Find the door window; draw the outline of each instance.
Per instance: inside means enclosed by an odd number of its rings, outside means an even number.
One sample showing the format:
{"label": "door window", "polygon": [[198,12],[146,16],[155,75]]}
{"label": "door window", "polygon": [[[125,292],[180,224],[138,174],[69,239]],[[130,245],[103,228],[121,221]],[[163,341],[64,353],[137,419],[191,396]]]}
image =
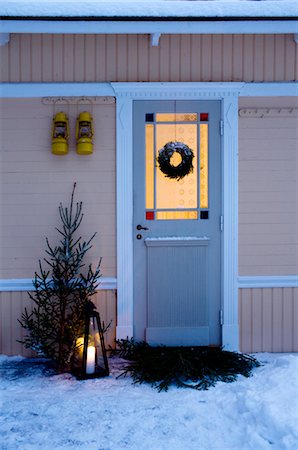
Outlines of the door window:
{"label": "door window", "polygon": [[208,210],[209,206],[208,191],[209,176],[208,171],[208,113],[197,114],[193,113],[148,113],[145,115],[146,165],[145,169],[146,189],[145,199],[146,207],[145,220],[199,220],[208,219]]}

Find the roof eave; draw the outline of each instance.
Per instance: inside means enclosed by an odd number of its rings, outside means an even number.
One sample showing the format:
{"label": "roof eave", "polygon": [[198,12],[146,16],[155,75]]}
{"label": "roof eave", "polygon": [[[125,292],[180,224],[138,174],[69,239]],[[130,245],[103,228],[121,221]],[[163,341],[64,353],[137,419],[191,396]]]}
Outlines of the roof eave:
{"label": "roof eave", "polygon": [[63,34],[150,34],[154,33],[169,34],[292,34],[298,33],[298,21],[294,19],[284,20],[277,19],[255,20],[228,20],[222,18],[215,20],[193,20],[193,18],[183,21],[179,19],[175,20],[139,20],[135,21],[127,20],[104,20],[72,20],[61,19],[57,20],[17,19],[10,18],[9,20],[5,19],[0,20],[0,33],[28,33],[32,34],[36,33]]}

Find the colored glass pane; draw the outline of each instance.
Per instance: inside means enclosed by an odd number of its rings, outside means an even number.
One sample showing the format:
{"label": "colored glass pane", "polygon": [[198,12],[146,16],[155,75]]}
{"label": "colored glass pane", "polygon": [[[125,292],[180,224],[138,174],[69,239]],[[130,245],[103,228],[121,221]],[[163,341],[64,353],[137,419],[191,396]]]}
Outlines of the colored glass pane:
{"label": "colored glass pane", "polygon": [[208,176],[208,124],[200,124],[200,182],[200,208],[208,208],[208,181],[209,183]]}

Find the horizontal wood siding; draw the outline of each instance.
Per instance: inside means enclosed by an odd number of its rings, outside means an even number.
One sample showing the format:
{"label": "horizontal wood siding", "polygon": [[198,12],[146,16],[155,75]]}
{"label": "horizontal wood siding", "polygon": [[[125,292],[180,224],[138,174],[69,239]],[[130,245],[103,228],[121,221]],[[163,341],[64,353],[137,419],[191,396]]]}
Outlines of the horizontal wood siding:
{"label": "horizontal wood siding", "polygon": [[270,116],[270,108],[274,110],[271,117],[257,118],[239,118],[239,275],[248,276],[271,276],[298,275],[298,139],[298,110],[289,111],[282,117],[278,117],[278,108],[298,108],[298,99],[277,97],[252,99],[244,98],[239,98],[240,115],[242,110],[246,108],[267,108]]}
{"label": "horizontal wood siding", "polygon": [[240,350],[247,353],[258,352],[298,352],[298,288],[248,288],[239,290],[239,314],[240,336]]}
{"label": "horizontal wood siding", "polygon": [[[33,278],[38,266],[38,260],[46,256],[45,251],[46,245],[45,238],[48,237],[51,244],[58,243],[59,235],[55,228],[60,226],[58,207],[61,201],[65,207],[69,204],[73,183],[77,181],[76,201],[83,201],[84,218],[79,230],[83,239],[88,239],[93,233],[98,232],[87,255],[86,262],[96,263],[102,256],[102,274],[106,277],[114,277],[116,273],[115,200],[115,104],[58,106],[59,110],[65,111],[69,115],[70,131],[69,155],[58,156],[51,154],[51,131],[54,109],[53,105],[44,105],[41,99],[8,99],[0,101],[0,209],[1,213],[0,228],[0,279]],[[93,113],[95,134],[94,143],[94,154],[87,156],[77,155],[75,149],[75,123],[78,112],[85,109]]]}
{"label": "horizontal wood siding", "polygon": [[189,81],[244,81],[248,82],[291,81],[298,79],[298,47],[295,43],[291,34],[285,35],[161,35],[159,46],[151,47],[149,35],[68,35],[34,34],[11,34],[9,44],[0,47],[0,81],[7,82],[94,82],[117,81],[121,82],[138,81],[162,81],[166,82]]}
{"label": "horizontal wood siding", "polygon": [[[35,356],[31,350],[25,349],[23,345],[17,341],[22,339],[27,333],[20,325],[18,321],[21,317],[22,313],[26,307],[29,313],[32,309],[33,303],[26,292],[0,292],[0,354],[15,355],[20,355],[28,357]],[[114,345],[116,322],[116,292],[111,290],[107,291],[102,290],[97,292],[93,300],[101,317],[101,320],[106,324],[112,323],[105,336],[105,341],[106,347]]]}

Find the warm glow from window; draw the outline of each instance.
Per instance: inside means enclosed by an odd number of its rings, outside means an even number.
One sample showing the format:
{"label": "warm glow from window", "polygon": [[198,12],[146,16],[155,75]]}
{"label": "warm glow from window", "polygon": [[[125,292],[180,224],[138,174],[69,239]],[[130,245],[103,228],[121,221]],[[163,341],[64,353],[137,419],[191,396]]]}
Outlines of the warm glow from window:
{"label": "warm glow from window", "polygon": [[146,180],[146,209],[154,209],[154,168],[155,164],[154,155],[154,125],[150,124],[146,124],[146,176],[145,174]]}
{"label": "warm glow from window", "polygon": [[208,124],[200,124],[200,208],[208,208]]}
{"label": "warm glow from window", "polygon": [[199,116],[195,113],[156,113],[156,122],[197,122]]}

